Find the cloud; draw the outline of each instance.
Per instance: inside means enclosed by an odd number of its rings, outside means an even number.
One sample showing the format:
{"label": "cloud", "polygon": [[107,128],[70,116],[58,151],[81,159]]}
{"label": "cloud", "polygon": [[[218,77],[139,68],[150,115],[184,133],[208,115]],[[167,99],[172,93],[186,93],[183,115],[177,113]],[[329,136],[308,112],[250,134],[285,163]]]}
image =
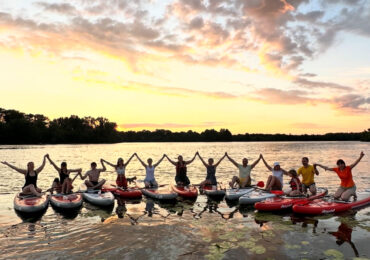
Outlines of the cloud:
{"label": "cloud", "polygon": [[313,81],[297,77],[293,82],[298,85],[307,88],[326,88],[342,90],[347,91],[353,90],[353,88],[351,87],[338,84],[329,82],[317,81]]}
{"label": "cloud", "polygon": [[309,92],[298,90],[283,90],[272,88],[263,88],[265,89],[256,90],[253,94],[255,100],[263,101],[263,102],[271,104],[280,104],[289,105],[304,104],[308,103],[312,104],[316,104],[323,100],[308,97]]}
{"label": "cloud", "polygon": [[370,97],[366,97],[358,95],[352,94],[348,94],[346,95],[340,96],[332,100],[332,103],[335,108],[346,111],[351,112],[367,112],[369,111],[370,103]]}
{"label": "cloud", "polygon": [[78,12],[76,8],[72,5],[68,3],[59,3],[61,4],[56,3],[38,2],[37,5],[43,7],[45,11],[48,11],[62,14],[69,15],[76,15]]}

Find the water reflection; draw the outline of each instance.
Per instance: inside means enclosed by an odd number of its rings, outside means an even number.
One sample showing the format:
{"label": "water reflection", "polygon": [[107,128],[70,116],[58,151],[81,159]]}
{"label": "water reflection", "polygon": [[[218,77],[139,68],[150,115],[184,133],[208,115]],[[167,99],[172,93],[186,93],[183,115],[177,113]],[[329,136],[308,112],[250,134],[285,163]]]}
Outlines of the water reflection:
{"label": "water reflection", "polygon": [[353,250],[356,257],[359,257],[359,253],[357,249],[351,239],[352,239],[352,233],[353,229],[351,227],[344,223],[341,223],[339,226],[337,231],[335,232],[327,232],[337,238],[336,243],[336,244],[340,246],[344,243],[346,242],[350,244],[350,245]]}

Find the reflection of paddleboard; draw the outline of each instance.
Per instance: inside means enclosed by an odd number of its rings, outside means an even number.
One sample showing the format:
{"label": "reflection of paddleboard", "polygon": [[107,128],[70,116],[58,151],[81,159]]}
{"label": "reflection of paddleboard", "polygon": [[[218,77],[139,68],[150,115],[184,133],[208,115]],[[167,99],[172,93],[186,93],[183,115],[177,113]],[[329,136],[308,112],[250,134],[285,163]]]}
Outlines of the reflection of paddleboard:
{"label": "reflection of paddleboard", "polygon": [[215,196],[219,197],[224,196],[226,192],[225,191],[224,189],[219,189],[217,185],[205,185],[203,188],[204,193],[209,196]]}
{"label": "reflection of paddleboard", "polygon": [[306,202],[306,201],[320,198],[326,195],[327,193],[327,189],[322,188],[318,188],[317,190],[317,194],[315,196],[311,196],[309,199],[304,196],[294,197],[284,196],[280,197],[276,197],[270,198],[260,202],[257,202],[254,206],[257,210],[264,211],[277,211],[286,209],[290,208],[295,204]]}
{"label": "reflection of paddleboard", "polygon": [[227,189],[226,192],[225,199],[230,200],[236,200],[240,198],[242,196],[254,190],[253,188],[249,187],[250,188],[233,189]]}
{"label": "reflection of paddleboard", "polygon": [[127,189],[120,188],[113,184],[106,184],[102,186],[102,191],[107,191],[111,192],[116,195],[122,197],[120,198],[132,199],[142,198],[142,193],[140,189],[136,188],[132,188],[128,187]]}
{"label": "reflection of paddleboard", "polygon": [[188,199],[195,198],[198,196],[198,191],[196,187],[192,186],[182,186],[172,185],[171,187],[173,191],[177,193],[180,196],[184,198],[190,198]]}
{"label": "reflection of paddleboard", "polygon": [[74,193],[70,194],[56,194],[50,195],[50,202],[54,207],[62,209],[74,209],[79,208],[82,204],[83,203],[82,196],[80,193]]}
{"label": "reflection of paddleboard", "polygon": [[267,192],[259,190],[254,190],[244,195],[239,198],[239,204],[253,204],[257,202],[262,201],[269,198],[272,198],[276,196],[274,193]]}
{"label": "reflection of paddleboard", "polygon": [[342,212],[353,209],[365,206],[370,204],[370,192],[358,192],[357,195],[357,200],[348,202],[340,201],[329,199],[318,199],[311,201],[307,203],[300,203],[293,206],[293,211],[297,213],[315,215],[333,213]]}
{"label": "reflection of paddleboard", "polygon": [[160,200],[171,200],[175,199],[178,195],[177,193],[173,191],[168,188],[149,188],[147,189],[143,189],[142,192],[145,196]]}
{"label": "reflection of paddleboard", "polygon": [[31,196],[33,195],[28,195],[22,196],[20,193],[15,196],[14,201],[14,209],[20,212],[29,213],[39,212],[47,208],[48,207],[49,197],[46,195],[42,195],[41,197]]}
{"label": "reflection of paddleboard", "polygon": [[114,204],[114,195],[110,192],[104,192],[97,190],[98,191],[93,190],[95,191],[87,191],[83,193],[83,197],[84,199],[92,204],[105,207],[106,206],[110,206]]}

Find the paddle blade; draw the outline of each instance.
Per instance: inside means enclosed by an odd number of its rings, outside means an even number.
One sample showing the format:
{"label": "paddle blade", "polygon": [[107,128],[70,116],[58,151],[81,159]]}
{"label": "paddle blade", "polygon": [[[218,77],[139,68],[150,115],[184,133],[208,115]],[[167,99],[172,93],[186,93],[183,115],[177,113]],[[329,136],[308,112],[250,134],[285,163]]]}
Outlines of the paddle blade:
{"label": "paddle blade", "polygon": [[259,181],[257,184],[258,187],[263,188],[265,185],[263,181]]}

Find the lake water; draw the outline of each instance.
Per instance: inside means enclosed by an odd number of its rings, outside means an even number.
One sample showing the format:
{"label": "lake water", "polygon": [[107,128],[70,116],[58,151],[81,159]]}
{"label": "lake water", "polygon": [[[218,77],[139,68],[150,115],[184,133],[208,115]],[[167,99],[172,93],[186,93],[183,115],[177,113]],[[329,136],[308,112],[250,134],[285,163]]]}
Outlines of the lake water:
{"label": "lake water", "polygon": [[[23,219],[16,214],[13,208],[13,196],[19,192],[24,183],[24,176],[1,164],[0,169],[0,258],[65,259],[77,258],[142,259],[262,259],[352,259],[356,257],[370,258],[370,249],[368,245],[370,234],[370,207],[357,211],[352,211],[345,214],[313,217],[300,217],[288,212],[281,214],[259,213],[252,208],[245,208],[207,199],[204,195],[199,195],[196,201],[180,201],[175,204],[163,204],[144,198],[140,201],[116,201],[114,209],[102,210],[87,203],[75,214],[66,216],[55,211],[50,207],[43,215],[33,219]],[[342,158],[348,165],[356,160],[362,150],[366,155],[353,171],[354,179],[359,191],[370,188],[369,166],[370,144],[358,142],[252,142],[249,143],[132,143],[85,145],[12,145],[0,146],[0,159],[25,169],[27,161],[34,161],[37,168],[46,152],[59,166],[62,161],[67,161],[69,168],[82,168],[87,171],[91,162],[98,162],[101,157],[115,164],[118,157],[123,157],[126,161],[134,151],[144,160],[151,156],[155,162],[165,153],[175,160],[180,153],[188,161],[198,150],[205,160],[210,157],[217,160],[226,152],[239,163],[244,156],[252,163],[262,153],[267,161],[271,164],[277,160],[284,169],[299,169],[302,156],[308,156],[311,162],[318,162],[325,165],[334,166],[337,159]],[[175,167],[165,159],[156,169],[156,179],[161,184],[170,184],[174,183]],[[329,193],[333,193],[339,184],[339,180],[335,173],[321,170],[320,175],[315,177],[317,186],[329,188]],[[217,169],[218,181],[226,184],[238,170],[226,158]],[[204,179],[206,174],[205,168],[197,158],[188,168],[188,176],[192,183],[198,183]],[[49,188],[57,173],[48,163],[39,176],[38,186],[43,189]],[[145,175],[144,167],[134,158],[126,170],[126,177],[136,176],[141,181]],[[252,172],[252,179],[256,182],[262,180],[266,182],[269,172],[261,161]],[[115,180],[116,175],[110,167],[107,173],[102,173],[101,177],[110,180]],[[83,182],[77,178],[73,186],[77,187]],[[285,188],[289,179],[284,178]]]}

